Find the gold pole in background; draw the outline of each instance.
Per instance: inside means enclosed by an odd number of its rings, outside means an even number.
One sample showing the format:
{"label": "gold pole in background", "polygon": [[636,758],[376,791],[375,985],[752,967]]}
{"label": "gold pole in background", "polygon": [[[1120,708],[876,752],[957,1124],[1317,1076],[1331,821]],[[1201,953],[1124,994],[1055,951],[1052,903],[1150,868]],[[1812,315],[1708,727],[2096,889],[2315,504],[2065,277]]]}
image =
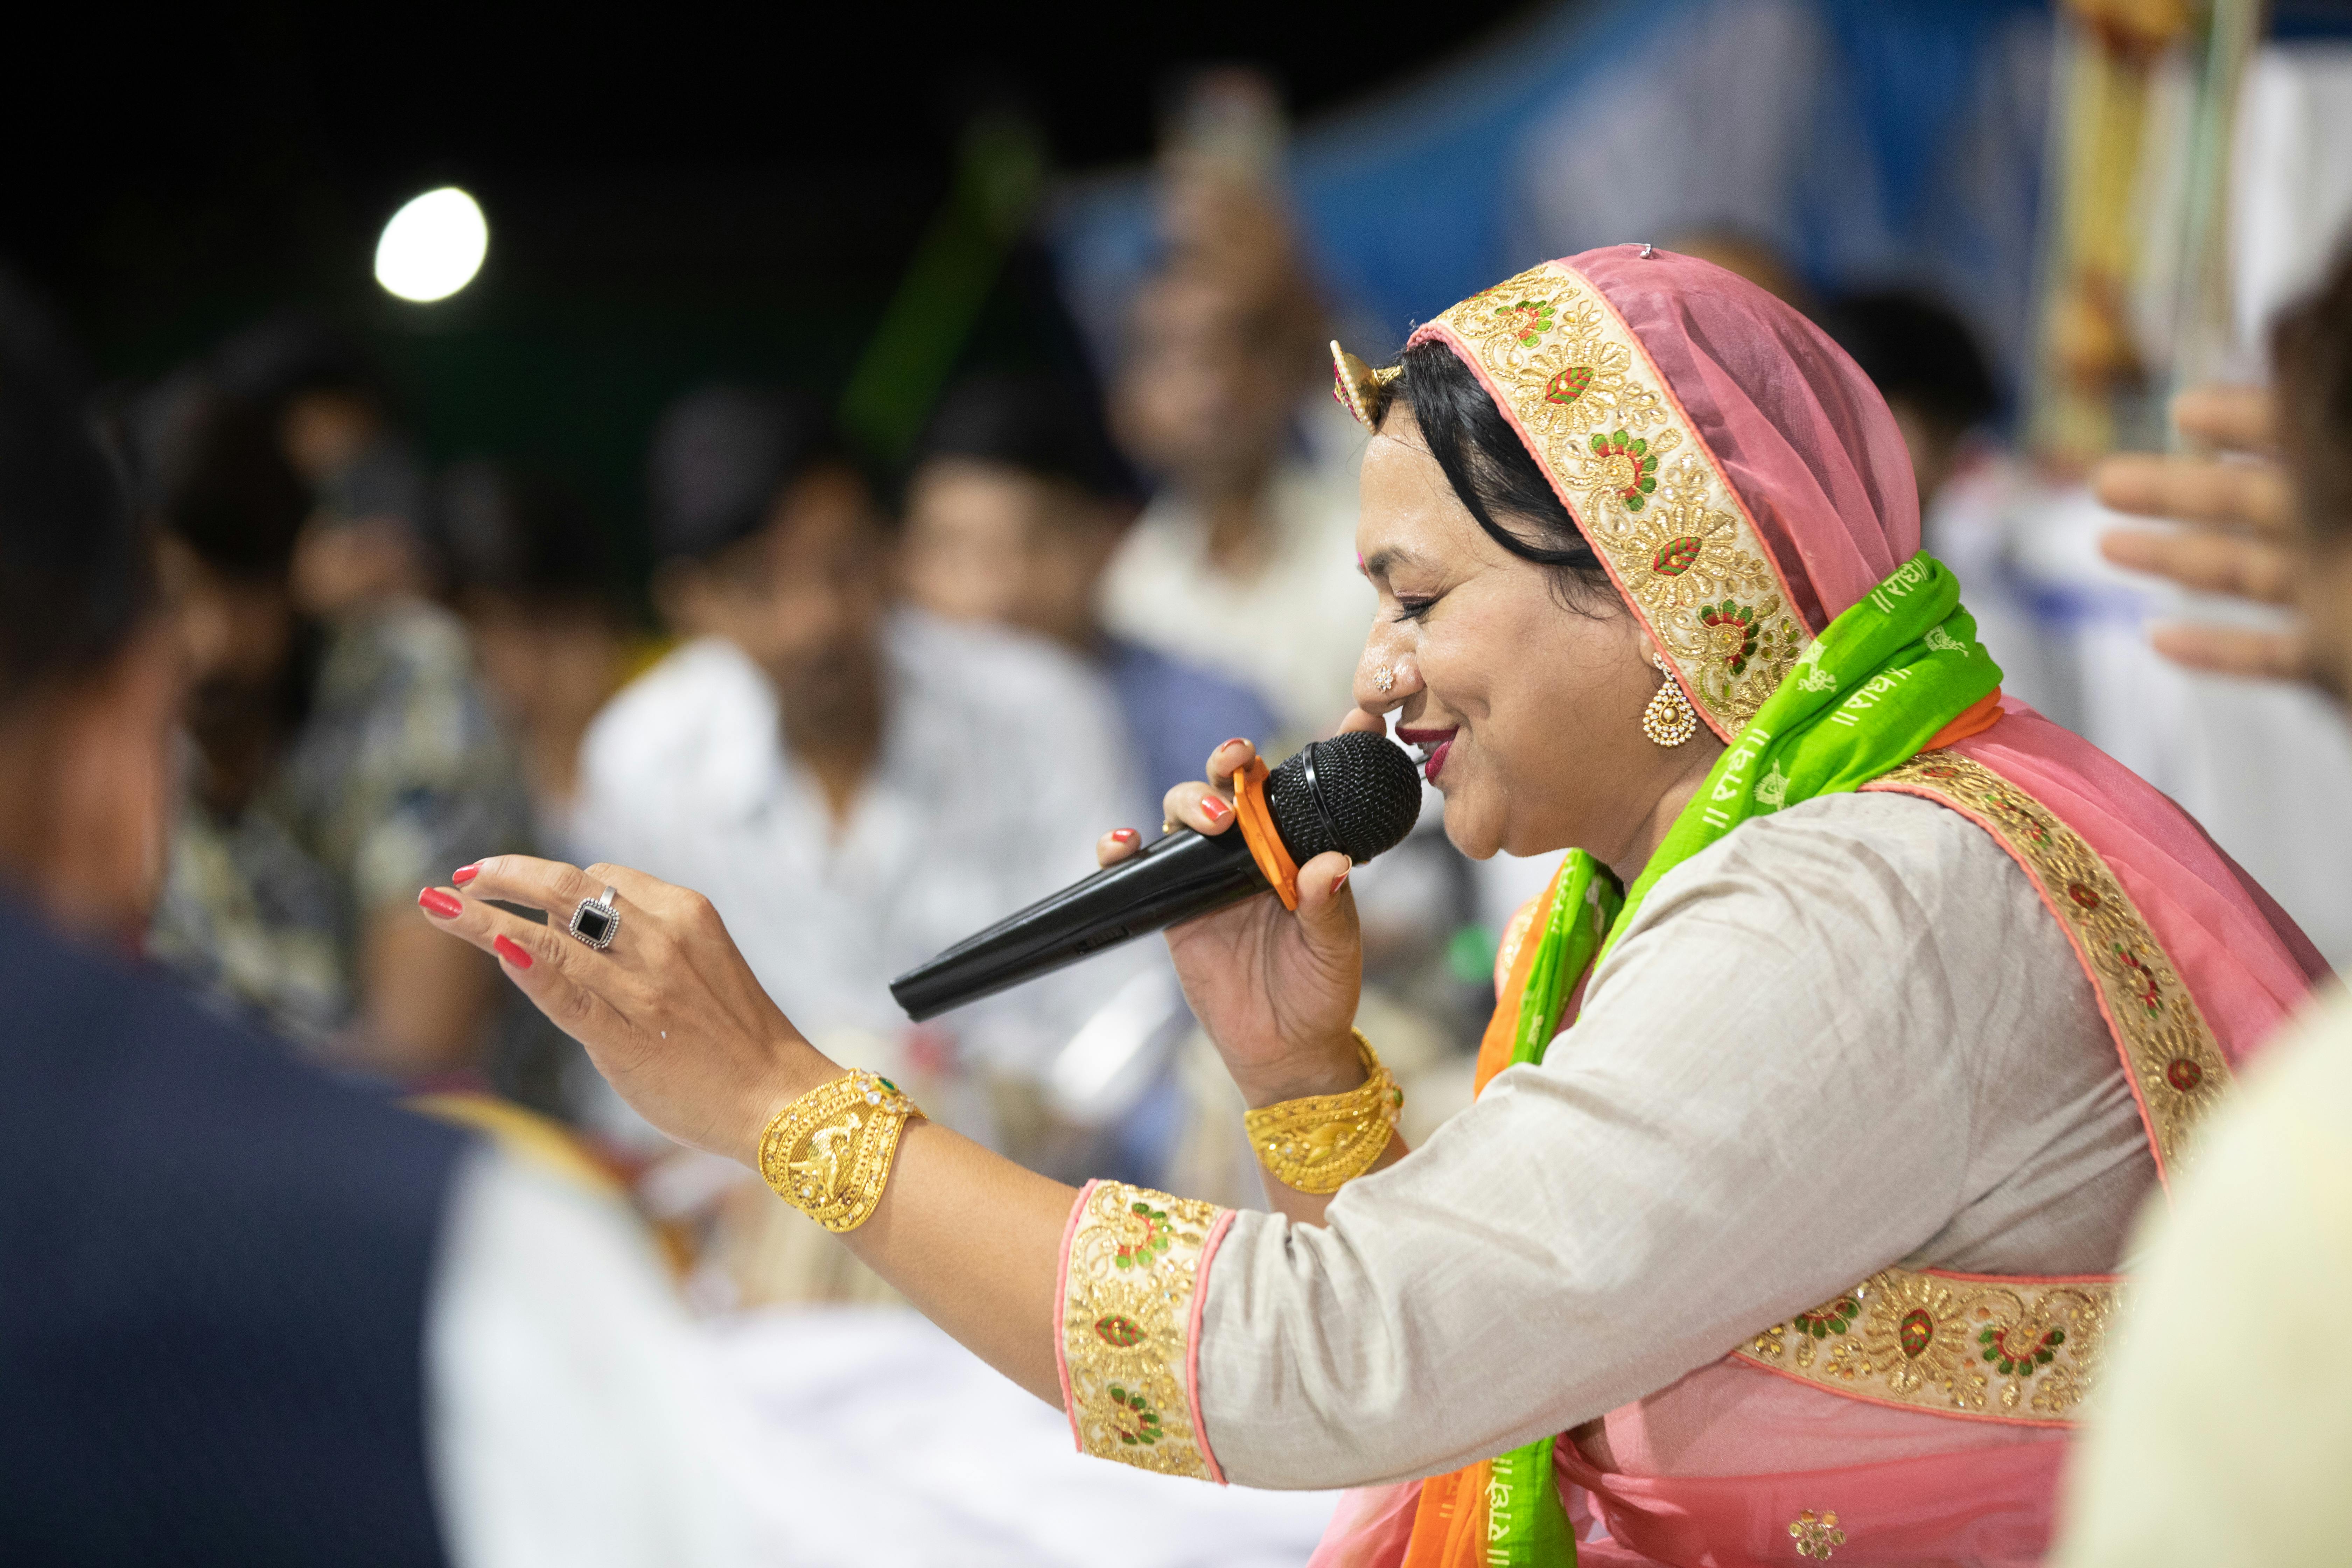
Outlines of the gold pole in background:
{"label": "gold pole in background", "polygon": [[2261,0],[2067,0],[2058,22],[2035,355],[2028,394],[2027,445],[2047,465],[2069,474],[2118,447],[2163,445],[2165,397],[2184,380],[2212,374],[2229,353],[2227,180],[2238,88],[2260,27]]}

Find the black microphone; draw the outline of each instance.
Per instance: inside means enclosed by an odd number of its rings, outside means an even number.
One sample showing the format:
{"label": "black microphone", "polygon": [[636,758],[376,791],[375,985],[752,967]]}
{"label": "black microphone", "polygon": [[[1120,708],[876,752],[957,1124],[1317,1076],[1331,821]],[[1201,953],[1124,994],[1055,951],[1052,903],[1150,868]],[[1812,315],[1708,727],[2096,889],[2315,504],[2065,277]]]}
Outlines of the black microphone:
{"label": "black microphone", "polygon": [[[1021,910],[890,982],[892,994],[912,1020],[919,1022],[1065,966],[1095,953],[1272,889],[1251,848],[1248,813],[1232,827],[1214,837],[1179,828],[1140,852]],[[1401,843],[1418,817],[1423,794],[1417,770],[1405,752],[1379,732],[1349,731],[1308,745],[1275,768],[1265,783],[1267,813],[1294,867],[1328,850],[1341,849],[1359,864]]]}

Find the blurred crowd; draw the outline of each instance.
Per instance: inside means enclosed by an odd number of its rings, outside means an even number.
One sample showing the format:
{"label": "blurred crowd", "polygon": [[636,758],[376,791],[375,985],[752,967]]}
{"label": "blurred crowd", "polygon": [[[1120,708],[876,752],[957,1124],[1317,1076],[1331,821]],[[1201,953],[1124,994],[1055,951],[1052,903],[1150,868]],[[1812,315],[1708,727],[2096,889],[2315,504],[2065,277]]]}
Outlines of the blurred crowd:
{"label": "blurred crowd", "polygon": [[[1322,310],[1277,200],[1213,166],[1171,177],[1166,262],[1138,293],[1108,394],[1042,374],[981,371],[947,388],[909,458],[884,466],[851,443],[823,402],[793,386],[714,384],[687,388],[646,435],[644,500],[649,573],[562,476],[492,457],[435,470],[404,428],[402,400],[355,341],[300,311],[268,318],[167,375],[105,399],[146,522],[161,540],[160,594],[186,660],[178,807],[144,947],[208,999],[332,1068],[423,1091],[492,1095],[552,1120],[636,1188],[722,1301],[856,1298],[878,1290],[827,1237],[784,1222],[756,1183],[673,1148],[614,1099],[572,1044],[413,910],[419,891],[497,852],[639,866],[708,893],[770,989],[824,1050],[908,1081],[937,1117],[1038,1167],[1254,1194],[1253,1163],[1157,944],[1139,944],[918,1027],[890,1000],[892,976],[1090,869],[1098,834],[1158,832],[1160,795],[1234,735],[1283,753],[1344,718],[1370,599],[1353,565],[1355,427],[1328,399]],[[1463,863],[1429,830],[1388,880],[1381,974],[1433,1062],[1470,1039],[1486,962]]]}
{"label": "blurred crowd", "polygon": [[[106,404],[161,551],[160,588],[187,662],[177,815],[144,948],[207,997],[331,1067],[422,1090],[491,1096],[550,1120],[629,1186],[714,1305],[887,1296],[829,1237],[796,1223],[745,1173],[670,1145],[614,1097],[577,1048],[467,950],[415,916],[417,894],[497,852],[635,866],[709,895],[768,989],[829,1056],[899,1078],[944,1121],[1055,1176],[1104,1173],[1239,1205],[1261,1202],[1234,1099],[1155,943],[1139,943],[919,1026],[894,1007],[891,977],[1089,870],[1099,833],[1157,833],[1160,795],[1236,735],[1277,755],[1339,725],[1372,605],[1352,552],[1360,430],[1328,394],[1330,311],[1260,148],[1234,144],[1231,116],[1171,154],[1162,175],[1160,259],[1132,293],[1108,384],[982,369],[948,386],[904,461],[877,464],[804,389],[711,383],[683,391],[646,435],[643,557],[561,475],[492,457],[435,469],[404,428],[402,400],[356,342],[300,311],[267,318],[152,384],[116,390]],[[1469,862],[1447,844],[1434,790],[1413,837],[1357,878],[1369,954],[1366,1015],[1407,1087],[1409,1140],[1464,1104],[1499,928],[1549,875],[1550,862]],[[1885,392],[1911,447],[1925,507],[2000,468],[1995,377],[1962,319],[1936,299],[1900,291],[1816,300],[1769,247],[1737,232],[1676,238],[1822,319]]]}
{"label": "blurred crowd", "polygon": [[[153,590],[176,659],[170,826],[123,936],[219,1013],[257,1025],[289,1053],[550,1142],[629,1196],[702,1306],[888,1300],[888,1289],[741,1169],[662,1139],[479,954],[416,917],[418,898],[493,853],[631,865],[709,895],[765,987],[829,1058],[891,1075],[940,1121],[1055,1177],[1110,1176],[1232,1205],[1264,1204],[1234,1088],[1192,1022],[1159,943],[1139,942],[921,1026],[894,1006],[891,977],[1092,869],[1100,834],[1157,835],[1161,796],[1234,736],[1278,757],[1339,725],[1374,601],[1353,553],[1360,430],[1328,394],[1334,311],[1261,152],[1205,138],[1162,167],[1158,261],[1130,295],[1105,379],[980,369],[950,384],[903,460],[877,462],[805,387],[718,383],[685,387],[644,437],[643,552],[560,473],[496,456],[436,466],[412,436],[415,412],[355,339],[300,310],[260,320],[172,373],[98,400],[154,552]],[[2141,764],[2072,701],[2081,647],[2051,637],[2029,537],[2062,491],[2005,443],[2002,383],[1969,322],[1948,301],[1911,289],[1816,297],[1772,247],[1740,231],[1655,236],[1747,276],[1819,321],[1881,388],[1909,446],[1930,547],[1956,565],[2011,690]],[[1414,835],[1353,880],[1366,933],[1365,1026],[1405,1086],[1408,1143],[1470,1100],[1470,1056],[1492,997],[1496,931],[1549,879],[1551,862],[1468,861],[1446,843],[1433,790]],[[2305,369],[2337,400],[2290,435],[2316,509],[2344,512],[2346,283],[2299,330],[2334,345]],[[2344,679],[2336,653],[2241,631],[2174,645],[2209,666]],[[2190,432],[2277,456],[2265,404],[2184,408]],[[2112,558],[2209,587],[2261,575],[2124,541]],[[2178,514],[2180,490],[2118,468],[2099,492],[2113,506]],[[2246,525],[2293,531],[2288,479],[2273,471],[2275,505]],[[2273,559],[2259,598],[2290,599],[2292,573]]]}

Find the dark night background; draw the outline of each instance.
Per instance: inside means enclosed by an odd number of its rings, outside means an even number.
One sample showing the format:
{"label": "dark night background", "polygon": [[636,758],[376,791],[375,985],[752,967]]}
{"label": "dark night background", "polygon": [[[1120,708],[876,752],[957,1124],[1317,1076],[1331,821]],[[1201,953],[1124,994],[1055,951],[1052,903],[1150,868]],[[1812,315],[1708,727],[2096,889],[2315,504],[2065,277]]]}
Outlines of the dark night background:
{"label": "dark night background", "polygon": [[[566,469],[628,531],[643,444],[656,407],[686,383],[717,373],[839,388],[950,189],[959,133],[978,110],[1010,107],[1038,127],[1055,176],[1136,164],[1150,155],[1164,95],[1198,66],[1243,61],[1270,68],[1299,119],[1377,96],[1467,48],[1506,41],[1519,5],[1471,2],[1413,13],[1404,29],[1333,10],[1259,6],[1029,10],[998,16],[866,5],[724,12],[670,5],[632,11],[496,6],[370,9],[249,4],[143,14],[112,9],[17,50],[0,120],[10,174],[0,252],[65,310],[109,376],[150,376],[278,303],[305,303],[361,332],[383,362],[418,434],[436,458],[500,452]],[[451,300],[415,307],[382,293],[370,270],[383,221],[409,195],[450,182],[473,191],[488,215],[492,246],[481,277]],[[1016,250],[963,353],[967,362],[1076,361],[1041,248]]]}

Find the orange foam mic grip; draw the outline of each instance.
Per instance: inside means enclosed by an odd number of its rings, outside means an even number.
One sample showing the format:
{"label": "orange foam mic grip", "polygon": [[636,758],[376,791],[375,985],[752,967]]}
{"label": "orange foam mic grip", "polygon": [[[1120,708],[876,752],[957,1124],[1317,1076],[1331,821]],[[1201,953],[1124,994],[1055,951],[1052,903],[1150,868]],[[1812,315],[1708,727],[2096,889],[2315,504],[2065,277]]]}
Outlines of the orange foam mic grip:
{"label": "orange foam mic grip", "polygon": [[1288,910],[1297,908],[1297,868],[1276,828],[1264,786],[1270,772],[1262,759],[1255,756],[1233,776],[1239,826],[1255,862]]}

